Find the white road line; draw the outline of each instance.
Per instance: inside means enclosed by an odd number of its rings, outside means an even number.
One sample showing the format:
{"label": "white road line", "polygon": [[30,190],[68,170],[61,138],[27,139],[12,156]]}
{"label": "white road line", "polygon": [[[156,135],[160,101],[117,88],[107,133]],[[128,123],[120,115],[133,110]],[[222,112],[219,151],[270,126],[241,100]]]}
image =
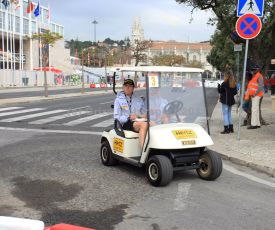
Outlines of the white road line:
{"label": "white road line", "polygon": [[113,119],[106,120],[97,124],[90,126],[93,127],[104,127],[105,128],[110,126],[114,124],[114,119],[112,118]]}
{"label": "white road line", "polygon": [[182,211],[186,209],[187,203],[187,198],[190,190],[191,184],[189,183],[179,183],[178,186],[178,192],[176,197],[174,201],[174,210],[177,211]]}
{"label": "white road line", "polygon": [[0,108],[0,112],[13,110],[20,109],[24,108],[22,107],[8,107],[6,108]]}
{"label": "white road line", "polygon": [[275,183],[273,183],[269,181],[261,179],[252,175],[250,175],[246,173],[240,171],[228,165],[225,165],[224,163],[223,168],[226,170],[236,175],[238,175],[246,178],[252,181],[265,185],[270,187],[275,188]]}
{"label": "white road line", "polygon": [[64,124],[62,125],[69,126],[74,126],[87,122],[100,118],[107,116],[112,114],[113,113],[106,112],[104,113],[97,114],[90,116],[86,117],[75,120],[72,121]]}
{"label": "white road line", "polygon": [[73,117],[82,115],[90,112],[88,111],[78,111],[76,112],[68,113],[61,115],[59,115],[43,119],[38,120],[31,122],[28,123],[31,124],[35,124],[39,125],[41,124],[45,124],[56,121],[64,119]]}
{"label": "white road line", "polygon": [[111,101],[102,103],[98,103],[101,105],[107,104],[114,103],[114,100]]}
{"label": "white road line", "polygon": [[98,132],[82,131],[64,130],[49,130],[35,129],[17,128],[4,127],[0,127],[0,130],[16,131],[29,132],[46,133],[52,133],[69,134],[73,134],[90,135],[94,135],[101,136],[102,134],[102,132]]}
{"label": "white road line", "polygon": [[0,122],[5,122],[7,123],[20,121],[29,119],[43,116],[48,115],[64,112],[68,111],[66,110],[52,110],[54,111],[50,111],[39,113],[27,115],[16,117],[0,120]]}
{"label": "white road line", "polygon": [[28,109],[16,111],[10,112],[0,113],[0,117],[12,115],[26,113],[38,111],[44,110],[46,109],[40,108],[36,108],[32,109]]}

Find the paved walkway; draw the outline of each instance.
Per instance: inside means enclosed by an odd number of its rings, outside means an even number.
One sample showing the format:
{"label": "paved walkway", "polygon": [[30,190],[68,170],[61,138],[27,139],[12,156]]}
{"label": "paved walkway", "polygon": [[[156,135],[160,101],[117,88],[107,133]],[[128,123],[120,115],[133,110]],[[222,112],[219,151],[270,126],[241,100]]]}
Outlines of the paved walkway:
{"label": "paved walkway", "polygon": [[[258,171],[266,173],[271,176],[275,177],[275,111],[272,111],[271,99],[270,95],[265,95],[262,105],[262,113],[264,118],[270,125],[261,127],[260,129],[253,130],[249,130],[245,127],[241,127],[241,141],[237,140],[238,122],[239,114],[238,116],[237,108],[234,106],[232,113],[235,132],[234,134],[219,134],[223,129],[223,119],[221,103],[218,103],[213,112],[211,120],[211,135],[215,144],[211,149],[222,154],[223,158],[231,160],[233,162],[250,167]],[[243,117],[246,115],[243,111]]]}

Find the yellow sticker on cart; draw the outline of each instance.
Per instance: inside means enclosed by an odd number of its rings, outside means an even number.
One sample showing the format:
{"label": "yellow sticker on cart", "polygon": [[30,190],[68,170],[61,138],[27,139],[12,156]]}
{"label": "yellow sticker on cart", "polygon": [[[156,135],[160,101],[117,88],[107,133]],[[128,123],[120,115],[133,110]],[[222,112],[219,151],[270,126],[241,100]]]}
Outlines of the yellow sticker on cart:
{"label": "yellow sticker on cart", "polygon": [[116,151],[122,153],[123,153],[124,149],[124,140],[118,138],[114,138],[113,145],[114,151]]}
{"label": "yellow sticker on cart", "polygon": [[173,131],[172,132],[174,136],[175,136],[177,140],[186,139],[190,139],[197,138],[197,137],[196,133],[192,130],[175,130]]}

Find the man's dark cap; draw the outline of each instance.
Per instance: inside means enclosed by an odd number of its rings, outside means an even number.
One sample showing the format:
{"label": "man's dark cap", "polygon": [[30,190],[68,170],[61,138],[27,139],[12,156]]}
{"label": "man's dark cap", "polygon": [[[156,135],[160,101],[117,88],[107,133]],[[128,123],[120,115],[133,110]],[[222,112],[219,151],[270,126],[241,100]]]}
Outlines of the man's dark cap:
{"label": "man's dark cap", "polygon": [[134,81],[131,79],[126,79],[125,81],[124,79],[124,84],[122,85],[128,85],[135,86]]}

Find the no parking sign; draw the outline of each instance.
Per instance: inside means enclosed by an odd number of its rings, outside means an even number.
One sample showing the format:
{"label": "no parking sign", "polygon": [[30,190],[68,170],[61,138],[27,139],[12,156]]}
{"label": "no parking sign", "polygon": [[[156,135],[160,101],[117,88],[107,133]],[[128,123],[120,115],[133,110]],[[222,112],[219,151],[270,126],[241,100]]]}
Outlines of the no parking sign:
{"label": "no parking sign", "polygon": [[252,39],[258,36],[262,28],[262,23],[259,17],[253,14],[245,14],[238,19],[236,23],[236,30],[239,36],[244,39]]}

